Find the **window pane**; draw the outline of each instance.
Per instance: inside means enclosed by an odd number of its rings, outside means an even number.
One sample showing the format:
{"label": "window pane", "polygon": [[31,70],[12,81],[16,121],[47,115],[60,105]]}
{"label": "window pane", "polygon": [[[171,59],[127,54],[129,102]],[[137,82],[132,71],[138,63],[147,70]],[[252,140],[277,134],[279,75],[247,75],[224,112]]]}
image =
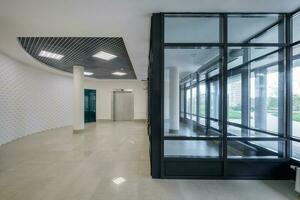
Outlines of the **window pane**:
{"label": "window pane", "polygon": [[189,81],[185,83],[185,86],[186,88],[190,86],[191,85],[190,81]]}
{"label": "window pane", "polygon": [[[279,104],[279,88],[278,57],[278,53],[276,53],[256,62],[251,63],[250,96],[250,123],[251,127],[262,130],[272,131],[277,133],[279,129],[279,125],[282,125],[282,120],[279,120],[279,110],[278,112]],[[280,113],[281,115],[284,113]]]}
{"label": "window pane", "polygon": [[[188,136],[201,137],[206,134],[207,131],[201,126],[196,126],[196,122],[205,125],[205,114],[202,109],[203,116],[200,120],[198,117],[200,108],[198,102],[200,99],[198,94],[199,92],[197,83],[198,79],[197,72],[203,67],[209,70],[212,65],[214,70],[219,66],[220,58],[220,52],[219,47],[170,47],[171,46],[165,48],[164,53],[164,107],[164,135],[181,136]],[[177,120],[177,106],[173,105],[179,105],[178,114],[179,127]],[[205,103],[205,91],[202,92],[203,102]],[[177,93],[176,88],[180,89],[180,93],[177,98]],[[214,73],[218,74],[218,69]],[[173,75],[176,71],[177,76]],[[170,128],[174,126],[175,130]],[[202,108],[206,105],[204,103]],[[176,93],[176,99],[174,96]]]}
{"label": "window pane", "polygon": [[195,115],[197,114],[197,87],[193,87],[192,90],[192,114]]}
{"label": "window pane", "polygon": [[219,157],[219,152],[220,142],[218,141],[211,141],[193,140],[195,141],[189,140],[165,140],[164,143],[164,156],[167,157]]}
{"label": "window pane", "polygon": [[[191,85],[193,85],[197,83],[197,78],[195,77],[193,77],[191,81]],[[194,76],[195,76],[195,75],[194,74]]]}
{"label": "window pane", "polygon": [[241,84],[241,75],[239,74],[237,75],[236,75],[228,77],[228,89],[227,87],[228,93],[228,121],[241,124],[241,117],[242,113],[241,104],[242,104],[241,99],[241,89],[242,91]]}
{"label": "window pane", "polygon": [[219,82],[217,79],[216,81],[212,81],[210,84],[210,118],[218,119],[219,117],[219,86]]}
{"label": "window pane", "polygon": [[227,144],[227,150],[228,158],[272,158],[270,159],[282,158],[283,156],[282,150],[284,149],[284,142],[280,141],[228,141]]}
{"label": "window pane", "polygon": [[193,116],[190,118],[194,121],[197,121],[197,116],[192,114],[191,116]]}
{"label": "window pane", "polygon": [[180,93],[180,112],[184,113],[184,100],[185,102],[184,97],[185,97],[184,94],[184,88],[181,88]]}
{"label": "window pane", "polygon": [[[186,76],[195,72],[202,66],[206,65],[213,60],[217,60],[218,62],[219,56],[219,48],[215,47],[183,48],[179,48],[173,47],[175,48],[167,48],[165,49],[164,60],[165,68],[167,68],[173,66],[177,66],[179,70],[180,75],[180,79],[182,79],[186,77]],[[186,87],[190,87],[190,81],[186,83]]]}
{"label": "window pane", "polygon": [[195,16],[188,17],[170,16],[164,18],[165,33],[164,35],[165,43],[199,43],[203,42],[210,43],[214,43],[219,42],[219,18],[216,16],[210,16],[206,17],[204,16],[199,16],[193,15]]}
{"label": "window pane", "polygon": [[279,29],[276,25],[280,18],[280,15],[269,15],[263,14],[265,15],[251,14],[245,14],[241,15],[228,15],[228,42],[231,43],[278,43],[279,33]]}
{"label": "window pane", "polygon": [[252,60],[265,55],[272,52],[279,49],[277,48],[279,47],[230,47],[228,50],[228,69],[232,69],[245,63],[252,61]]}
{"label": "window pane", "polygon": [[203,125],[204,127],[206,124],[206,119],[201,117],[199,117],[199,124]]}
{"label": "window pane", "polygon": [[214,120],[210,120],[210,127],[217,129],[221,128],[219,126],[219,122]]}
{"label": "window pane", "polygon": [[293,92],[292,101],[292,129],[293,137],[297,137],[300,138],[300,45],[293,47],[293,59],[292,78],[292,94]]}
{"label": "window pane", "polygon": [[219,63],[216,64],[216,65],[211,68],[213,68],[217,67],[217,68],[209,72],[208,72],[207,76],[210,78],[211,77],[213,77],[219,74],[219,68],[218,67]]}
{"label": "window pane", "polygon": [[[219,122],[219,106],[220,96],[219,85],[219,81],[218,79],[214,80],[210,80],[212,79],[208,80],[210,81],[210,101],[210,118],[212,118],[212,120],[210,120],[210,127],[217,129],[220,129]],[[218,69],[217,71],[219,71]]]}
{"label": "window pane", "polygon": [[266,133],[258,131],[251,130],[247,128],[243,128],[231,125],[228,125],[227,132],[228,130],[228,137],[252,137],[250,138],[259,137],[278,137],[271,134]]}
{"label": "window pane", "polygon": [[300,160],[300,143],[295,141],[292,141],[292,158],[299,160]]}
{"label": "window pane", "polygon": [[293,42],[299,41],[300,39],[300,15],[298,12],[293,18]]}
{"label": "window pane", "polygon": [[206,86],[205,82],[200,82],[199,87],[199,113],[200,116],[205,117],[206,113],[205,103],[206,101]]}
{"label": "window pane", "polygon": [[[279,73],[279,67],[283,67],[283,64],[278,65],[283,62],[283,58],[279,60],[281,51],[280,50],[269,55],[267,54],[277,49],[272,48],[272,49],[261,47],[257,48],[251,47],[244,48],[238,47],[233,47],[228,49],[230,53],[229,59],[234,60],[235,58],[240,61],[231,64],[231,68],[228,73],[228,121],[230,122],[242,124],[246,127],[251,127],[259,130],[270,131],[275,133],[279,133],[280,127],[283,127],[283,111],[279,112],[279,108],[283,108],[283,95],[279,96],[280,92],[283,94],[283,83],[279,83],[279,77],[284,75]],[[253,60],[253,59],[260,57],[259,59]]]}
{"label": "window pane", "polygon": [[205,106],[206,102],[206,86],[205,81],[203,81],[199,83],[199,115],[201,118],[199,119],[199,123],[203,125],[205,125],[206,121],[205,119],[206,115],[206,110]]}
{"label": "window pane", "polygon": [[191,91],[192,90],[188,89],[186,91],[186,113],[189,113],[190,115],[191,111]]}

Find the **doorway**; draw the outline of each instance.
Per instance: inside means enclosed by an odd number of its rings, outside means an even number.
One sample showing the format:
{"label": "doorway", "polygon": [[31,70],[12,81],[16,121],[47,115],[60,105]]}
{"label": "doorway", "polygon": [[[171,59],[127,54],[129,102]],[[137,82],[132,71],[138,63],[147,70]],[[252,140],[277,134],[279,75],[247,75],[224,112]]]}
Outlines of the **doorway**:
{"label": "doorway", "polygon": [[84,92],[84,115],[85,123],[94,122],[96,122],[96,90],[89,89],[85,89]]}
{"label": "doorway", "polygon": [[133,120],[134,116],[134,97],[132,92],[130,91],[114,91],[113,96],[113,120],[116,121],[128,121]]}

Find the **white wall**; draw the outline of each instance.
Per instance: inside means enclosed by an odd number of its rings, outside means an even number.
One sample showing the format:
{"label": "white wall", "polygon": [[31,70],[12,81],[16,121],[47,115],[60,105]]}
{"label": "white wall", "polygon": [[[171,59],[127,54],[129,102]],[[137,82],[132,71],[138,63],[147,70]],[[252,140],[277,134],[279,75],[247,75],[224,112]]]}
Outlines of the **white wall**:
{"label": "white wall", "polygon": [[113,90],[118,89],[132,89],[134,94],[134,119],[147,119],[147,96],[146,83],[142,81],[134,80],[107,80],[85,79],[85,89],[96,89],[96,96],[97,100],[96,105],[97,119],[112,119],[112,108],[113,94]]}
{"label": "white wall", "polygon": [[[72,77],[63,75],[32,67],[14,60],[0,53],[0,145],[21,137],[46,130],[66,126],[72,125],[73,107],[73,86]],[[107,80],[85,79],[85,89],[97,89],[97,119],[112,119],[112,100],[113,90],[118,89],[132,89],[134,94],[134,119],[146,119],[147,115],[147,94],[145,82],[134,80]]]}
{"label": "white wall", "polygon": [[49,129],[66,126],[72,124],[72,77],[69,77],[55,74],[50,72],[27,66],[26,65],[13,60],[5,55],[0,54],[0,145],[21,137]]}

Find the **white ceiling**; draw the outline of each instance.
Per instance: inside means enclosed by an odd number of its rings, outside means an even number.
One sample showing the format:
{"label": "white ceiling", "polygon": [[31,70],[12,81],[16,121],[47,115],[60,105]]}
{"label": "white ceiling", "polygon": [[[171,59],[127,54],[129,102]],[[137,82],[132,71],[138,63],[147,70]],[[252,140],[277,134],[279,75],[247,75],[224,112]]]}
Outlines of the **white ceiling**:
{"label": "white ceiling", "polygon": [[300,6],[300,0],[225,0],[205,0],[102,0],[17,0],[0,0],[0,51],[22,62],[38,67],[47,68],[45,66],[29,56],[25,52],[18,44],[16,37],[37,36],[56,36],[61,37],[65,36],[99,37],[123,37],[126,46],[134,68],[139,79],[146,79],[147,75],[150,24],[151,13],[158,12],[288,12],[292,11]]}

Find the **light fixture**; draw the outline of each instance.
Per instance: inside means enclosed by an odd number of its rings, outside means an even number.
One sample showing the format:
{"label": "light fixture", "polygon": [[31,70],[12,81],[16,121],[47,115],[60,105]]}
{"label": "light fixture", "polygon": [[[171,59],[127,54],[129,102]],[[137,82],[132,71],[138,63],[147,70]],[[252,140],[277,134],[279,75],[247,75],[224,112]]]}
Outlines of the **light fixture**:
{"label": "light fixture", "polygon": [[108,61],[113,59],[117,57],[118,56],[102,51],[99,52],[92,56],[95,57],[106,60]]}
{"label": "light fixture", "polygon": [[50,58],[58,60],[60,60],[65,56],[63,55],[62,55],[46,51],[42,50],[41,52],[40,50],[39,56],[44,57]]}
{"label": "light fixture", "polygon": [[122,72],[120,72],[116,71],[118,72],[113,72],[112,75],[121,76],[123,76],[127,74],[128,73]]}
{"label": "light fixture", "polygon": [[113,181],[113,182],[118,185],[126,181],[127,180],[122,177],[118,177],[111,180]]}
{"label": "light fixture", "polygon": [[89,72],[84,72],[84,75],[89,76],[93,75],[95,73]]}

